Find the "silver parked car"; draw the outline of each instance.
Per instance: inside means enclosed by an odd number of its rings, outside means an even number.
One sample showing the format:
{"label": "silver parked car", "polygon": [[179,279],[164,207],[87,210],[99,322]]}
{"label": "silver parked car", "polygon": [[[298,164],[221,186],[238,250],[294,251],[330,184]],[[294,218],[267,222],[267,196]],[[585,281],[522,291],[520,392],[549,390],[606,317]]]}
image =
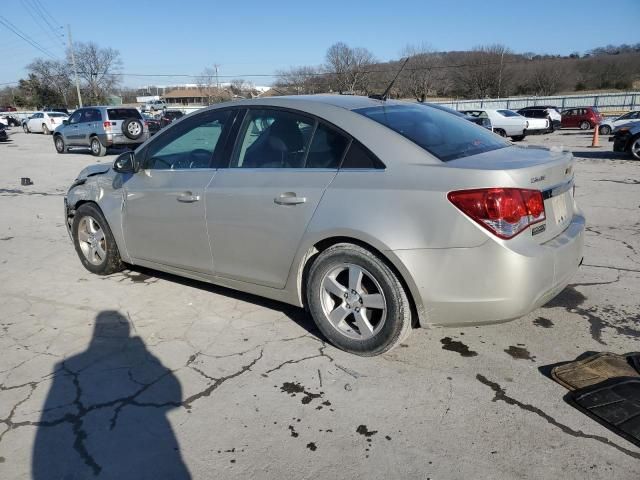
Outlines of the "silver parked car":
{"label": "silver parked car", "polygon": [[517,146],[456,115],[429,106],[351,96],[330,95],[285,97],[240,101],[204,109],[174,122],[136,150],[119,155],[112,167],[97,164],[82,171],[65,196],[65,220],[81,262],[89,271],[103,275],[119,271],[125,263],[148,267],[307,307],[322,333],[339,348],[361,355],[377,355],[397,345],[413,326],[493,323],[518,318],[550,300],[568,284],[582,260],[585,219],[573,200],[573,157],[566,151]]}
{"label": "silver parked car", "polygon": [[61,154],[67,152],[69,147],[88,147],[94,156],[104,156],[110,147],[137,147],[149,138],[149,128],[138,110],[134,108],[97,106],[78,109],[53,132],[53,141],[57,152]]}

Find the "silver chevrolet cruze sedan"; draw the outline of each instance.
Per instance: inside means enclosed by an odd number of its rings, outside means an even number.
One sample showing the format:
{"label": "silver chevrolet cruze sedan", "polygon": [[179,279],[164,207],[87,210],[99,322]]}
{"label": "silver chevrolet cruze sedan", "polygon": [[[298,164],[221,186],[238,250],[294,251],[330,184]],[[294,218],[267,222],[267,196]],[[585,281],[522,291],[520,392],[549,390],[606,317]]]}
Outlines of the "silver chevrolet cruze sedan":
{"label": "silver chevrolet cruze sedan", "polygon": [[82,264],[93,273],[107,275],[134,264],[208,282],[307,308],[322,333],[336,346],[359,355],[377,355],[399,344],[414,326],[494,323],[517,318],[548,302],[566,286],[582,261],[585,220],[574,201],[573,157],[567,150],[516,146],[479,126],[433,106],[349,96],[327,95],[270,98],[229,103],[201,110],[179,120],[132,152],[121,154],[112,166],[96,165],[82,170],[65,197],[66,224]]}

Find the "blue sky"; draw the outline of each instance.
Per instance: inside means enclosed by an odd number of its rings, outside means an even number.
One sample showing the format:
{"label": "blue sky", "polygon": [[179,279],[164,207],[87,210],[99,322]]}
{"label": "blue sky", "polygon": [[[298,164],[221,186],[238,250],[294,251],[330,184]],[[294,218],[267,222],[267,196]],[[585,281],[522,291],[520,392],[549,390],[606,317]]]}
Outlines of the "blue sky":
{"label": "blue sky", "polygon": [[[524,2],[513,0],[455,1],[333,1],[253,2],[189,0],[176,1],[156,0],[152,2],[111,0],[106,2],[61,0],[53,1],[39,0],[51,14],[50,24],[62,25],[70,24],[74,41],[90,41],[119,50],[123,61],[123,72],[148,74],[165,73],[199,74],[208,65],[219,64],[219,74],[245,78],[250,74],[269,74],[292,65],[316,65],[322,63],[328,46],[338,41],[369,48],[379,60],[397,59],[406,44],[428,43],[437,50],[465,50],[481,44],[502,43],[517,52],[555,53],[566,54],[609,44],[640,42],[637,22],[640,17],[640,0],[616,0],[612,2],[573,0]],[[3,0],[0,15],[57,56],[63,56],[65,37],[54,42],[33,6],[38,0]],[[24,68],[33,58],[44,55],[0,24],[0,83],[15,81],[25,74]],[[147,78],[125,77],[125,85],[136,86],[152,83],[170,84],[189,81],[182,78]],[[272,78],[250,78],[257,85],[271,84]]]}

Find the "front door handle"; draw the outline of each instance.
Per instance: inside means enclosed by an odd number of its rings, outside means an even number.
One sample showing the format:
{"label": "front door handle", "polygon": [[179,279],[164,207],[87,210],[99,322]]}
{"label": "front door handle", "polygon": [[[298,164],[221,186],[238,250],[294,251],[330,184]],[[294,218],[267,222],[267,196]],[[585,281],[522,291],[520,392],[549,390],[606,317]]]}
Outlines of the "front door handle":
{"label": "front door handle", "polygon": [[198,195],[193,195],[192,192],[185,192],[181,194],[177,197],[177,201],[184,203],[192,203],[196,202],[200,200],[200,196]]}
{"label": "front door handle", "polygon": [[292,205],[301,204],[306,202],[306,197],[298,197],[295,192],[286,192],[273,199],[275,203],[281,205]]}

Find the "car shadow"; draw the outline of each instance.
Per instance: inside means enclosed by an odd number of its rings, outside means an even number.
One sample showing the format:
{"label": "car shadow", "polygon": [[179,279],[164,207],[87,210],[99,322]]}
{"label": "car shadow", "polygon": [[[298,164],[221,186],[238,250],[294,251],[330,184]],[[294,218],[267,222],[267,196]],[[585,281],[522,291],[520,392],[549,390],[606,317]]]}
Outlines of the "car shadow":
{"label": "car shadow", "polygon": [[598,150],[594,149],[592,150],[584,151],[580,151],[572,150],[574,157],[593,159],[622,160],[629,160],[632,158],[630,156],[620,152],[614,152],[610,150]]}
{"label": "car shadow", "polygon": [[87,349],[54,365],[52,383],[43,406],[40,421],[32,423],[36,428],[32,460],[32,476],[33,480],[58,479],[117,478],[191,479],[190,474],[182,458],[180,447],[167,416],[169,411],[182,406],[182,387],[173,372],[148,350],[140,337],[131,334],[131,324],[119,311],[101,311],[95,319],[93,334]]}
{"label": "car shadow", "polygon": [[[144,267],[131,265],[128,265],[124,275],[129,277],[132,281],[141,283],[150,278],[156,278],[227,297],[279,312],[317,338],[324,341],[324,337],[316,326],[310,315],[302,308],[256,295],[180,276]],[[135,272],[132,276],[129,272]]]}

